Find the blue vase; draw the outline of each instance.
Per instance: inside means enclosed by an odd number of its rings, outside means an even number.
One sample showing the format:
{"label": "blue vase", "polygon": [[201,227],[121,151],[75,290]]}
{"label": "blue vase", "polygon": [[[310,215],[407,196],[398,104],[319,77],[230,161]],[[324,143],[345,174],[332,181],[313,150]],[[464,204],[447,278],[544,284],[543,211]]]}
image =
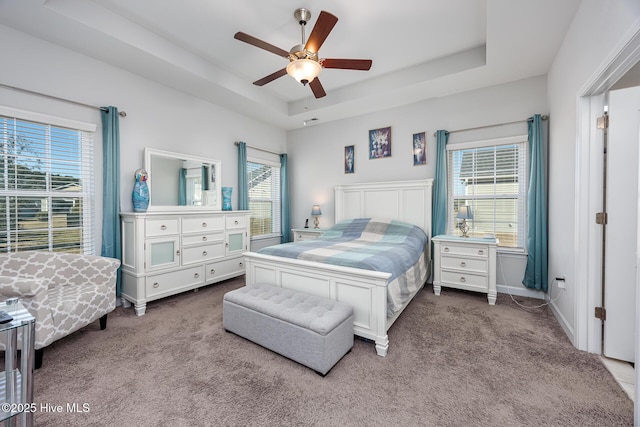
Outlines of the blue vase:
{"label": "blue vase", "polygon": [[222,209],[224,211],[228,211],[232,210],[231,198],[232,194],[232,187],[222,187],[222,200],[223,198]]}
{"label": "blue vase", "polygon": [[132,198],[133,208],[134,212],[146,212],[149,204],[149,193],[147,183],[144,181],[136,181],[134,187],[132,194]]}

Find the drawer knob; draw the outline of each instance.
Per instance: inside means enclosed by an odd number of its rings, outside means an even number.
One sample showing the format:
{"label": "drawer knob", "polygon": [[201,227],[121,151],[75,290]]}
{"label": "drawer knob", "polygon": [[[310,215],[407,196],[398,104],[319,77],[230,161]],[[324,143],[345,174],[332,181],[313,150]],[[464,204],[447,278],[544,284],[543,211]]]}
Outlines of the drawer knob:
{"label": "drawer knob", "polygon": [[206,235],[205,237],[204,235],[202,238],[203,241],[206,241],[207,239]]}
{"label": "drawer knob", "polygon": [[239,266],[242,267],[243,267],[243,262],[239,262]]}
{"label": "drawer knob", "polygon": [[462,267],[466,267],[466,263],[464,261],[460,263],[461,268]]}
{"label": "drawer knob", "polygon": [[210,271],[210,274],[214,275],[215,273],[215,269],[212,268]]}
{"label": "drawer knob", "polygon": [[195,273],[194,276],[194,278],[199,278],[199,273]]}
{"label": "drawer knob", "polygon": [[201,224],[203,225],[201,226],[206,228],[207,227],[207,223],[205,222],[204,222]]}
{"label": "drawer knob", "polygon": [[166,230],[167,228],[167,226],[163,224],[164,225],[161,225],[160,229],[162,230]]}
{"label": "drawer knob", "polygon": [[480,249],[479,251],[478,249],[478,254],[481,255],[485,254],[484,253],[484,250]]}
{"label": "drawer knob", "polygon": [[464,283],[465,281],[466,283],[466,279],[463,275],[460,279],[460,282]]}
{"label": "drawer knob", "polygon": [[159,283],[157,282],[156,282],[152,284],[153,288],[157,288],[159,287]]}
{"label": "drawer knob", "polygon": [[180,250],[177,250],[176,253],[177,256],[181,255],[180,254]]}
{"label": "drawer knob", "polygon": [[203,256],[207,256],[208,252],[207,254],[207,251],[204,251],[202,252]]}
{"label": "drawer knob", "polygon": [[449,248],[448,247],[444,247],[443,251],[445,252],[449,252]]}
{"label": "drawer knob", "polygon": [[240,221],[236,220],[233,222],[237,225],[240,223],[238,222]]}

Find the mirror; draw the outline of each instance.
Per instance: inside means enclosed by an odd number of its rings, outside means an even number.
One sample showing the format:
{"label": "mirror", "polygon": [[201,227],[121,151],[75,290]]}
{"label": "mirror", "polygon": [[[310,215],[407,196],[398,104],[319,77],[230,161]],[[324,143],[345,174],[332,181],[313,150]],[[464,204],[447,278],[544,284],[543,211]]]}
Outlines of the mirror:
{"label": "mirror", "polygon": [[222,205],[221,190],[221,161],[149,148],[145,148],[145,169],[148,175],[149,203],[148,211],[155,211],[185,209],[207,209],[220,210]]}

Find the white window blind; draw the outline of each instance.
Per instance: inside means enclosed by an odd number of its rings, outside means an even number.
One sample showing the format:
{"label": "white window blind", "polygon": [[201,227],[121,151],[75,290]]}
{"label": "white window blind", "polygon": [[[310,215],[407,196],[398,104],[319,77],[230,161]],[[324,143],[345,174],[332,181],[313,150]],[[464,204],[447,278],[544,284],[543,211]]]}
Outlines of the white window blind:
{"label": "white window blind", "polygon": [[12,252],[30,250],[43,250],[93,254],[95,250],[94,188],[93,177],[93,132],[74,129],[0,115],[0,252]]}
{"label": "white window blind", "polygon": [[527,158],[527,136],[500,140],[479,143],[475,146],[471,143],[448,146],[448,234],[457,234],[460,220],[456,218],[460,206],[470,206],[474,218],[466,221],[470,227],[470,236],[481,237],[488,234],[496,236],[501,247],[505,247],[524,250],[526,235]]}
{"label": "white window blind", "polygon": [[247,179],[249,190],[250,230],[251,237],[260,236],[281,235],[281,204],[280,181],[280,166],[273,163],[269,164],[259,163],[256,161],[247,161]]}

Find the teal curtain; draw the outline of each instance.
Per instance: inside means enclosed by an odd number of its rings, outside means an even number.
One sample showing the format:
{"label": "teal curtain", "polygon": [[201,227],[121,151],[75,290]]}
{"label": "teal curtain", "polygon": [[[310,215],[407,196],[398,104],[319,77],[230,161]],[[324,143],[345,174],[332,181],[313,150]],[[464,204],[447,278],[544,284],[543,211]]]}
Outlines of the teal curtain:
{"label": "teal curtain", "polygon": [[[113,258],[121,260],[120,195],[120,147],[119,124],[119,114],[117,108],[112,106],[101,108],[103,147],[103,186],[102,190],[103,200],[102,233],[101,256]],[[120,267],[117,271],[116,286],[116,295],[121,296],[121,272]]]}
{"label": "teal curtain", "polygon": [[289,197],[288,174],[288,157],[286,153],[284,154],[280,154],[280,160],[281,166],[280,170],[281,200],[281,233],[282,231],[281,243],[286,243],[290,242],[290,202]]}
{"label": "teal curtain", "polygon": [[528,128],[529,146],[528,150],[530,164],[528,198],[528,221],[527,244],[528,257],[523,283],[526,287],[547,292],[548,288],[547,228],[546,186],[545,178],[542,122],[541,115],[537,114],[528,119]]}
{"label": "teal curtain", "polygon": [[247,176],[247,164],[246,143],[240,141],[238,144],[238,207],[239,210],[249,210],[249,200]]}
{"label": "teal curtain", "polygon": [[446,145],[450,134],[445,130],[438,130],[436,133],[436,154],[435,173],[433,193],[432,216],[432,236],[446,234],[447,212],[447,160]]}
{"label": "teal curtain", "polygon": [[178,205],[183,206],[187,205],[186,204],[186,177],[187,169],[185,168],[181,168],[179,172],[179,177],[178,200]]}

